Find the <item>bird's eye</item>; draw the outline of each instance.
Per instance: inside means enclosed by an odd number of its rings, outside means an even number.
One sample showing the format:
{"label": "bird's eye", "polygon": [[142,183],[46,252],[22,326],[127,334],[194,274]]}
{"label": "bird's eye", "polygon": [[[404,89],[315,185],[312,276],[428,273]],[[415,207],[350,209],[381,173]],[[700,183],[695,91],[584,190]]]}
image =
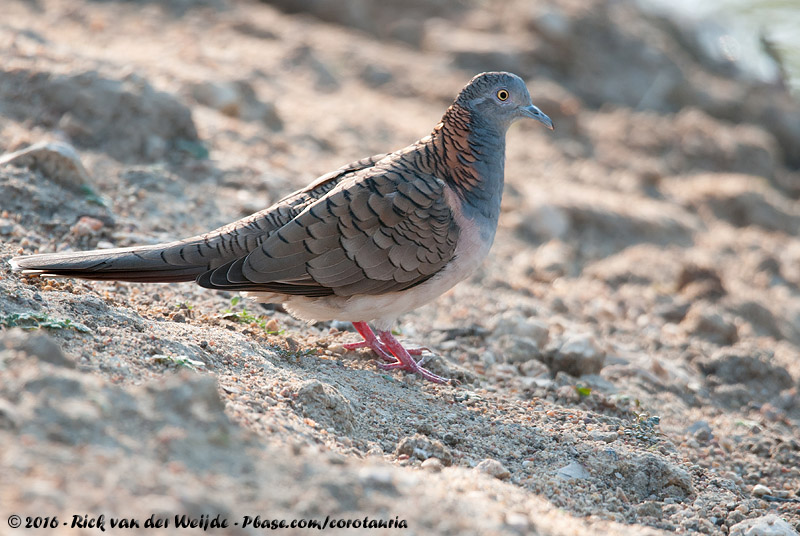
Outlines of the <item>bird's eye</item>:
{"label": "bird's eye", "polygon": [[501,101],[506,101],[509,97],[509,92],[505,89],[499,89],[496,94],[497,98]]}

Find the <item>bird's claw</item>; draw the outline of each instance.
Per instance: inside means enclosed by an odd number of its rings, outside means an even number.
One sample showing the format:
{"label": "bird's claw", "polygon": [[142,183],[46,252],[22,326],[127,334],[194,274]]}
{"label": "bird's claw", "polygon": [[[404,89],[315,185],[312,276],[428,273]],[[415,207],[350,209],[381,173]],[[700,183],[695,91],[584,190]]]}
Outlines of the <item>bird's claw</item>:
{"label": "bird's claw", "polygon": [[414,360],[412,355],[421,356],[425,350],[430,352],[430,348],[424,347],[407,349],[388,331],[379,331],[377,336],[365,322],[354,322],[353,325],[365,340],[354,343],[348,343],[343,346],[347,351],[362,348],[368,348],[374,351],[386,363],[376,363],[381,370],[402,370],[418,374],[425,379],[437,383],[453,383],[448,379],[434,374],[422,366],[430,356],[424,356],[418,361]]}

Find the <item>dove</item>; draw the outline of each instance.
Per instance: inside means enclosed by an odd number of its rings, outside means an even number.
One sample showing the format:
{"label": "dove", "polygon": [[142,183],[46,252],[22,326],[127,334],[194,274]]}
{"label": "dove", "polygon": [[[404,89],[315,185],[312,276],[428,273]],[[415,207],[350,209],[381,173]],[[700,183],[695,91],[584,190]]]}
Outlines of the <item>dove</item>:
{"label": "dove", "polygon": [[424,368],[421,348],[405,348],[390,331],[399,316],[426,304],[469,276],[488,254],[497,229],[504,183],[505,137],[511,123],[529,117],[553,129],[552,120],[533,104],[524,80],[508,72],[489,72],[476,75],[461,91],[430,134],[400,151],[363,158],[322,176],[304,188],[290,194],[264,210],[207,233],[164,244],[78,252],[45,253],[11,258],[13,271],[42,276],[154,283],[193,281],[205,288],[242,292],[260,302],[283,303],[288,313],[308,322],[337,320],[351,322],[364,341],[346,345],[346,349],[369,348],[384,361],[377,365],[384,370],[406,370],[438,384],[450,381]]}

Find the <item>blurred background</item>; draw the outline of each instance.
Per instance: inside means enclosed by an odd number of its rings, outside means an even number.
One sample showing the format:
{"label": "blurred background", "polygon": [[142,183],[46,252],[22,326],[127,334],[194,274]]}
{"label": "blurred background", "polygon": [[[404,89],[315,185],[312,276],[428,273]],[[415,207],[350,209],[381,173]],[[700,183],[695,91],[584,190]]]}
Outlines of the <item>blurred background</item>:
{"label": "blurred background", "polygon": [[700,3],[689,0],[640,0],[642,7],[670,14],[675,17],[687,19],[696,25],[696,30],[707,44],[718,56],[739,62],[756,75],[769,79],[775,79],[782,70],[795,95],[800,91],[800,36],[797,29],[800,25],[800,4],[792,0],[715,0]]}

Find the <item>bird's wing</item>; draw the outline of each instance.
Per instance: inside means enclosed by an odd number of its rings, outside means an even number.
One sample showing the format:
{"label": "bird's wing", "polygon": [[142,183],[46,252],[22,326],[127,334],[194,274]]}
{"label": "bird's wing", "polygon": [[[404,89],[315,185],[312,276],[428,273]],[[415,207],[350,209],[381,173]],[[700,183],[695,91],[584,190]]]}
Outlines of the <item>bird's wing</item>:
{"label": "bird's wing", "polygon": [[245,218],[205,234],[170,243],[103,250],[32,255],[14,258],[10,261],[14,270],[43,275],[73,277],[98,280],[113,280],[147,282],[167,282],[192,281],[205,272],[243,257],[255,249],[272,234],[329,192],[340,182],[358,172],[370,168],[387,156],[382,154],[354,162],[335,171],[322,176],[309,186],[287,196],[268,208]]}
{"label": "bird's wing", "polygon": [[320,177],[303,189],[293,192],[266,209],[203,235],[182,241],[189,245],[197,245],[197,253],[207,253],[216,257],[216,261],[210,267],[216,267],[246,255],[255,249],[269,236],[305,210],[309,205],[314,203],[334,189],[340,182],[356,173],[371,167],[388,155],[380,154],[353,162],[334,171]]}
{"label": "bird's wing", "polygon": [[342,180],[336,187],[277,230],[246,256],[200,276],[197,281],[204,287],[241,290],[264,291],[307,296],[379,294],[407,289],[427,280],[453,259],[458,235],[454,215],[445,198],[443,183],[435,177],[392,166],[378,166]]}

